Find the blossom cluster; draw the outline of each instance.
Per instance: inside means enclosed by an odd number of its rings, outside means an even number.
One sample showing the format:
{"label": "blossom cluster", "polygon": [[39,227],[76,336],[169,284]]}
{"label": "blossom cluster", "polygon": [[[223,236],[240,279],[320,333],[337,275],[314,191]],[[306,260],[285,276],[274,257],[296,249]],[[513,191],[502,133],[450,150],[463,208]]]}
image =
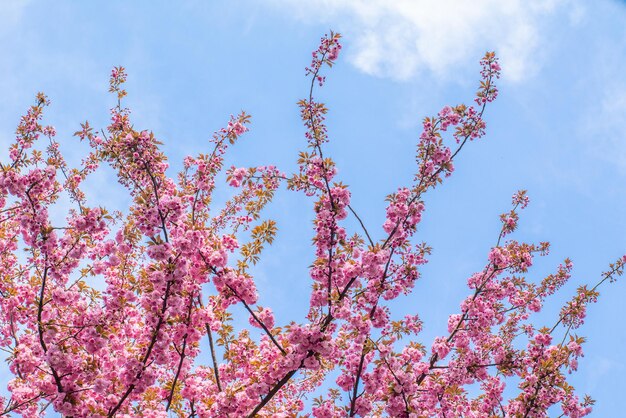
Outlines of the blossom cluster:
{"label": "blossom cluster", "polygon": [[[579,399],[567,380],[583,354],[584,338],[571,333],[584,322],[588,305],[598,299],[600,285],[623,274],[626,257],[618,259],[593,287],[581,287],[550,326],[536,326],[532,317],[570,278],[574,264],[567,258],[555,271],[537,282],[529,275],[536,258],[548,254],[549,243],[522,243],[512,238],[529,200],[524,190],[513,195],[512,208],[500,216],[502,225],[480,271],[467,277],[468,294],[431,343],[420,342],[422,323],[418,314],[397,318],[392,308],[397,299],[412,292],[432,249],[416,237],[426,209],[425,195],[454,173],[454,161],[468,143],[485,136],[485,106],[495,100],[500,69],[495,53],[487,53],[481,62],[481,81],[472,106],[445,106],[433,117],[425,118],[417,147],[417,170],[412,182],[388,195],[384,222],[375,230],[367,227],[352,205],[352,191],[340,181],[335,162],[323,152],[330,135],[325,124],[326,106],[314,99],[314,87],[324,85],[323,70],[337,61],[341,48],[338,33],[323,37],[306,72],[311,82],[308,97],[298,102],[308,148],[298,159],[298,172],[288,176],[274,166],[224,168],[226,152],[249,130],[250,117],[244,112],[232,117],[210,139],[211,152],[184,158],[182,171],[175,178],[168,176],[169,163],[152,131],[135,129],[128,109],[124,107],[126,71],[118,66],[111,72],[110,89],[116,99],[109,126],[98,135],[86,121],[75,135],[92,149],[77,168],[70,168],[63,158],[54,128],[41,123],[48,100],[42,93],[20,121],[7,163],[0,164],[0,346],[9,353],[10,397],[0,399],[0,415],[42,416],[48,407],[67,417],[288,417],[302,413],[315,417],[495,417],[542,417],[557,404],[565,416],[579,418],[591,412],[592,399]],[[277,234],[276,221],[264,218],[264,209],[282,183],[312,198],[314,239],[310,265],[311,292],[307,316],[284,324],[269,307],[261,305],[253,268]],[[110,213],[103,207],[90,207],[81,188],[84,180],[104,164],[112,168],[132,200],[126,213]],[[52,210],[65,193],[72,199],[64,225],[53,224]],[[221,206],[213,203],[223,171],[230,196]],[[306,398],[331,386],[305,413]]]}

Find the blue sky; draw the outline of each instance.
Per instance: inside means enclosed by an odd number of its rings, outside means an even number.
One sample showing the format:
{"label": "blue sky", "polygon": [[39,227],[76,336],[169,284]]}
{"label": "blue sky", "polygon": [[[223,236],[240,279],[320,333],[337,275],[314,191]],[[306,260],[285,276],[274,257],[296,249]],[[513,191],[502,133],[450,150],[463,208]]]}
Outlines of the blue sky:
{"label": "blue sky", "polygon": [[[286,0],[186,1],[174,6],[172,2],[48,2],[4,0],[0,6],[0,94],[4,101],[0,113],[0,149],[3,159],[19,118],[41,90],[53,100],[45,121],[57,128],[62,150],[76,160],[86,151],[71,135],[84,120],[104,128],[113,99],[106,91],[109,72],[113,65],[124,65],[129,73],[128,100],[136,127],[153,130],[164,143],[174,169],[185,155],[208,151],[210,134],[243,108],[254,117],[251,130],[230,154],[228,163],[239,166],[275,164],[289,174],[305,142],[295,103],[308,93],[304,70],[320,37],[331,28],[344,34],[344,50],[319,97],[329,105],[330,153],[339,166],[339,178],[351,187],[354,205],[369,226],[381,234],[385,196],[400,186],[409,184],[415,169],[414,154],[421,118],[435,113],[444,105],[470,101],[475,90],[480,56],[487,50],[495,50],[502,59],[503,73],[498,100],[487,110],[487,136],[463,151],[453,176],[426,199],[426,213],[417,237],[435,248],[413,295],[397,305],[401,312],[419,312],[426,324],[422,339],[427,343],[444,331],[447,319],[467,293],[465,278],[482,267],[499,229],[498,214],[508,209],[511,195],[519,188],[528,188],[532,203],[522,216],[518,239],[552,242],[552,252],[530,272],[537,281],[569,256],[575,262],[574,278],[537,320],[551,325],[560,305],[581,283],[595,282],[608,263],[626,252],[626,71],[626,4],[612,0],[478,1]],[[262,304],[275,308],[279,322],[302,318],[307,309],[309,284],[307,267],[312,259],[311,200],[282,190],[266,214],[278,220],[279,236],[257,269]],[[588,321],[580,333],[590,337],[575,382],[579,393],[588,393],[597,400],[594,416],[620,416],[626,379],[626,325],[626,283],[619,282],[605,288],[599,303],[589,309]],[[95,202],[122,209],[127,201],[115,186],[110,171],[92,178],[88,192]],[[0,368],[0,381],[6,381],[5,369]]]}

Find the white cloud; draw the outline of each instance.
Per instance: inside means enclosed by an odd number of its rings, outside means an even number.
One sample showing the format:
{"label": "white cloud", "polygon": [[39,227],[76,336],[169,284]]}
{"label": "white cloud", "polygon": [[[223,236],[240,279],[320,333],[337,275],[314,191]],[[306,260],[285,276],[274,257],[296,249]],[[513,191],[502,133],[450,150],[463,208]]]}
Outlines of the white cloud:
{"label": "white cloud", "polygon": [[[298,0],[274,0],[275,4],[296,15],[302,21],[327,23],[348,35],[351,48],[349,59],[356,67],[368,74],[402,80],[409,79],[422,70],[428,70],[440,77],[446,77],[458,70],[470,60],[474,61],[487,50],[496,50],[501,58],[505,77],[513,81],[523,80],[537,70],[536,54],[543,40],[542,24],[545,19],[564,6],[571,6],[571,0],[470,0],[310,0],[305,2]],[[583,8],[577,8],[573,21],[582,19]]]}

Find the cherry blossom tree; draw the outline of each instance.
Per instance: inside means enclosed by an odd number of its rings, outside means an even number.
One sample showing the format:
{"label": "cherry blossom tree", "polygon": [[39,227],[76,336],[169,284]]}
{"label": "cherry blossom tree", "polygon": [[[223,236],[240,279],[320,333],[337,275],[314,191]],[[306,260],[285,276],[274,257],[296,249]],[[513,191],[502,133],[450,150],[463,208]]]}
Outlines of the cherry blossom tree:
{"label": "cherry blossom tree", "polygon": [[[411,293],[431,250],[416,239],[428,194],[454,173],[454,163],[464,148],[485,135],[484,111],[496,98],[500,67],[494,53],[487,53],[481,61],[481,80],[473,105],[445,106],[436,116],[425,118],[417,146],[417,166],[413,182],[387,196],[386,220],[380,229],[367,227],[351,204],[351,190],[339,181],[337,167],[324,150],[329,137],[325,124],[326,106],[314,99],[314,91],[325,83],[324,70],[335,64],[341,50],[338,33],[323,37],[305,74],[311,79],[308,97],[298,102],[308,148],[298,156],[299,172],[288,176],[275,167],[225,168],[224,155],[248,129],[250,118],[245,112],[233,117],[213,136],[211,152],[184,158],[184,168],[175,178],[167,175],[168,162],[152,132],[136,130],[124,105],[126,72],[120,66],[111,71],[110,88],[116,99],[108,128],[96,131],[86,121],[75,135],[90,145],[90,152],[75,169],[63,160],[53,127],[41,124],[48,98],[41,93],[20,122],[7,161],[0,164],[0,346],[8,355],[10,396],[0,400],[0,416],[37,417],[52,409],[66,417],[282,417],[303,416],[320,417],[543,417],[559,407],[563,416],[581,417],[591,412],[592,399],[579,399],[568,380],[582,354],[584,338],[573,333],[584,321],[587,306],[598,299],[598,286],[622,274],[626,258],[616,260],[593,286],[579,288],[551,325],[539,326],[530,317],[569,279],[573,264],[566,258],[553,274],[537,279],[528,275],[534,259],[548,253],[549,243],[523,243],[512,238],[521,211],[530,202],[524,190],[514,194],[510,211],[501,215],[502,228],[494,234],[494,246],[486,256],[483,269],[467,278],[468,295],[448,318],[448,327],[430,343],[418,342],[422,324],[418,315],[395,317],[389,306],[395,298]],[[314,239],[310,270],[311,290],[309,315],[278,325],[270,307],[260,306],[252,268],[276,234],[276,222],[263,218],[263,210],[281,184],[314,200]],[[125,214],[90,206],[80,185],[103,164],[110,166],[133,201]],[[221,208],[215,210],[214,195],[222,170],[235,193]],[[58,210],[62,195],[70,198],[65,224],[52,223],[51,209]],[[249,315],[249,327],[235,329],[233,315]],[[201,356],[200,342],[209,349]]]}

